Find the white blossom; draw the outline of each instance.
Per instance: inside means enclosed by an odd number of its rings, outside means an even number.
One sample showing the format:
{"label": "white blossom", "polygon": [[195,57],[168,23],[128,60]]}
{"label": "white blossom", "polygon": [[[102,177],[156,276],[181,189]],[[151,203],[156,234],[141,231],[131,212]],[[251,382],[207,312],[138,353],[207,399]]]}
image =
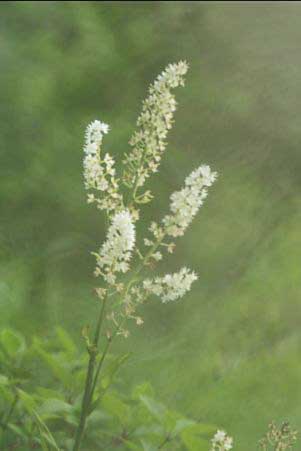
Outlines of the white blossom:
{"label": "white blossom", "polygon": [[144,100],[141,113],[137,121],[138,131],[136,131],[129,142],[132,147],[132,151],[127,155],[124,161],[125,165],[124,177],[123,178],[125,184],[130,188],[136,188],[142,186],[151,173],[157,172],[162,154],[166,147],[166,139],[168,130],[172,127],[174,113],[176,109],[176,103],[174,95],[171,93],[171,89],[184,85],[184,76],[188,70],[188,66],[186,62],[181,61],[176,64],[170,64],[157,78],[154,83],[149,89],[149,96]]}
{"label": "white blossom", "polygon": [[228,436],[226,432],[222,430],[217,430],[211,442],[212,443],[212,447],[210,451],[227,451],[232,449],[233,447],[233,439],[229,436]]}
{"label": "white blossom", "polygon": [[174,192],[170,197],[171,201],[170,207],[171,213],[170,215],[166,215],[163,219],[164,229],[166,234],[174,237],[183,235],[186,229],[189,225],[203,203],[208,194],[206,187],[210,187],[217,178],[217,173],[211,171],[210,167],[206,165],[202,165],[195,170],[186,178],[184,187],[179,191]]}
{"label": "white blossom", "polygon": [[97,262],[96,275],[102,275],[109,284],[114,284],[116,279],[115,273],[121,272],[124,273],[129,270],[129,263],[135,244],[135,228],[129,211],[125,210],[114,215],[112,222],[109,228],[106,240],[101,247],[99,253],[95,254]]}
{"label": "white blossom", "polygon": [[122,198],[118,191],[118,181],[115,177],[115,170],[114,166],[115,162],[111,155],[107,153],[102,158],[101,153],[101,147],[103,135],[109,132],[109,125],[96,120],[87,126],[85,137],[84,156],[83,164],[84,172],[85,188],[89,191],[99,192],[99,195],[89,192],[87,199],[87,203],[96,203],[98,208],[102,210],[104,209],[109,212],[116,209],[121,206]]}
{"label": "white blossom", "polygon": [[148,293],[153,294],[161,298],[163,303],[175,300],[184,296],[191,288],[192,283],[198,278],[195,272],[183,267],[179,272],[172,274],[167,274],[162,277],[158,277],[154,279],[146,279],[143,283],[143,287]]}
{"label": "white blossom", "polygon": [[154,245],[153,241],[149,240],[148,238],[144,238],[144,245],[147,246],[153,246]]}
{"label": "white blossom", "polygon": [[157,252],[152,253],[151,257],[155,260],[158,261],[160,261],[162,259],[162,255],[161,252],[157,251]]}
{"label": "white blossom", "polygon": [[109,130],[109,126],[106,124],[98,120],[94,120],[94,121],[90,123],[87,127],[85,136],[86,146],[92,148],[96,148],[95,152],[97,151],[97,147],[99,147],[102,141],[103,134],[107,134]]}

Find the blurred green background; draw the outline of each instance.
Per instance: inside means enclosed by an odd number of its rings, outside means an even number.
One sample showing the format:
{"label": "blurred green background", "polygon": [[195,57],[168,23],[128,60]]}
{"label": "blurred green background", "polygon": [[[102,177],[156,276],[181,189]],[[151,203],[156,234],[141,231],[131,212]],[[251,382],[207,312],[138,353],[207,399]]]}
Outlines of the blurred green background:
{"label": "blurred green background", "polygon": [[186,264],[201,274],[192,291],[182,302],[164,305],[154,301],[143,309],[145,323],[142,328],[132,328],[130,338],[114,347],[135,351],[123,374],[129,383],[148,380],[155,386],[158,397],[185,414],[219,425],[235,437],[236,449],[253,451],[270,420],[287,419],[301,428],[300,288],[300,200],[301,166],[300,140],[301,90],[301,8],[299,3],[187,2],[25,2],[1,2],[0,27],[0,140],[1,162],[0,194],[1,204],[0,241],[0,324],[15,327],[29,338],[33,334],[47,337],[56,325],[64,325],[81,345],[80,328],[94,317],[97,306],[91,293],[94,261],[89,252],[96,249],[104,238],[103,216],[86,203],[82,177],[82,148],[84,129],[89,121],[98,118],[110,124],[113,131],[105,138],[105,148],[121,161],[149,84],[168,63],[186,58],[190,65],[186,87],[177,90],[178,110],[160,172],[150,184],[158,199],[146,208],[144,220],[159,219],[167,208],[169,195],[182,184],[186,175],[200,163],[208,163],[221,174],[211,191],[206,204],[184,238],[178,240],[176,253],[160,265],[162,273]]}

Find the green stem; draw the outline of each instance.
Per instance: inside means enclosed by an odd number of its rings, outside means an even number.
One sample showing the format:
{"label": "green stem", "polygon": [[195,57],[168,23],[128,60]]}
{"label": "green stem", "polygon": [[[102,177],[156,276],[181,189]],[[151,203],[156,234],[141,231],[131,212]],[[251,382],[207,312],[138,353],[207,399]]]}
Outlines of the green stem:
{"label": "green stem", "polygon": [[91,391],[90,394],[90,404],[92,401],[94,393],[98,380],[103,364],[103,363],[111,345],[114,338],[115,338],[123,323],[123,321],[121,321],[119,325],[118,324],[112,336],[107,341],[107,343],[97,367],[92,385]]}
{"label": "green stem", "polygon": [[143,268],[148,262],[152,255],[157,249],[160,245],[163,240],[165,235],[164,235],[159,239],[158,239],[156,243],[153,244],[149,251],[145,256],[141,263],[139,264],[134,272],[130,283],[133,283],[133,279],[138,275]]}
{"label": "green stem", "polygon": [[77,429],[74,447],[73,446],[73,451],[79,451],[82,440],[86,423],[86,420],[89,413],[91,398],[91,386],[93,379],[94,370],[97,353],[97,349],[99,340],[102,322],[103,322],[106,303],[106,298],[104,298],[103,301],[96,327],[94,339],[92,346],[89,347],[89,352],[90,356],[86,378],[85,384],[85,388],[83,397],[81,410],[80,421]]}
{"label": "green stem", "polygon": [[[94,374],[98,343],[105,310],[106,298],[103,301],[102,307],[97,324],[93,344],[89,349],[90,356],[86,378],[85,387],[82,403],[80,421],[77,429],[74,447],[73,446],[73,451],[79,451],[84,432],[87,417],[88,417],[93,396],[102,367],[104,361],[111,344],[118,332],[123,322],[123,321],[117,326],[112,337],[107,342],[107,343],[97,367],[96,371]],[[164,236],[162,236],[151,248],[134,272],[128,287],[129,288],[134,279],[140,272],[146,264],[154,252],[162,242]]]}

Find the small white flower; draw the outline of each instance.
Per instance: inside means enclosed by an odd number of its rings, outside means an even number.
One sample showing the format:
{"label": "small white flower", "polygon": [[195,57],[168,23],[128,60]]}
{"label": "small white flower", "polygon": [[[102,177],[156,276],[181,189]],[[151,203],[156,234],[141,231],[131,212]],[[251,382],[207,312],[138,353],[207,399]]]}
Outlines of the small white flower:
{"label": "small white flower", "polygon": [[163,223],[165,227],[165,232],[169,235],[174,237],[183,235],[185,231],[202,205],[204,200],[208,194],[206,187],[210,187],[217,177],[217,173],[211,171],[210,167],[206,165],[202,165],[191,173],[185,180],[184,187],[179,191],[173,193],[170,198],[171,200],[170,208],[172,214],[168,215],[163,218]]}
{"label": "small white flower", "polygon": [[152,258],[157,261],[160,261],[162,258],[162,256],[161,252],[158,251],[152,254]]}
{"label": "small white flower", "polygon": [[228,451],[232,449],[233,447],[233,441],[232,437],[228,436],[226,432],[222,430],[217,430],[217,431],[211,441],[212,445],[212,447],[210,451]]}
{"label": "small white flower", "polygon": [[103,244],[98,254],[96,254],[97,266],[109,284],[115,284],[115,272],[120,272],[124,273],[128,271],[129,267],[129,262],[135,243],[135,228],[129,211],[125,210],[118,213],[113,217],[112,222],[109,228],[106,241]]}
{"label": "small white flower", "polygon": [[83,164],[84,170],[85,188],[88,190],[100,191],[100,198],[95,196],[95,194],[88,194],[88,203],[95,202],[97,203],[97,208],[110,211],[115,210],[121,206],[122,202],[122,197],[118,191],[118,182],[114,177],[115,175],[114,160],[107,152],[105,155],[103,161],[101,157],[101,147],[103,135],[109,132],[109,125],[96,120],[89,124],[86,130],[84,152],[85,154]]}
{"label": "small white flower", "polygon": [[233,448],[233,439],[231,437],[227,437],[224,442],[224,447],[226,451],[227,451]]}
{"label": "small white flower", "polygon": [[[129,142],[132,147],[132,151],[127,155],[124,161],[126,165],[123,178],[128,186],[136,186],[141,187],[152,173],[157,172],[162,155],[167,145],[166,141],[167,133],[171,128],[173,123],[173,116],[176,109],[176,102],[172,90],[177,87],[184,85],[184,76],[189,68],[186,62],[181,61],[176,64],[169,64],[166,68],[149,88],[149,96],[144,100],[141,113],[137,121],[138,129],[131,138]],[[137,167],[136,161],[142,161],[142,164]]]}
{"label": "small white flower", "polygon": [[226,432],[222,430],[218,430],[214,436],[212,440],[212,441],[214,444],[219,443],[224,441],[226,437]]}
{"label": "small white flower", "polygon": [[84,152],[87,154],[94,154],[96,153],[98,149],[98,145],[94,142],[91,142],[84,147]]}
{"label": "small white flower", "polygon": [[86,144],[87,146],[92,143],[94,143],[98,146],[99,146],[102,140],[102,135],[108,133],[109,129],[108,125],[98,120],[95,120],[89,124],[86,131]]}
{"label": "small white flower", "polygon": [[152,280],[146,279],[143,283],[143,288],[148,292],[156,295],[161,297],[163,303],[176,300],[177,299],[183,297],[185,293],[189,291],[193,282],[197,279],[197,275],[192,271],[185,267],[177,273],[171,274],[167,274],[162,277],[158,277]]}

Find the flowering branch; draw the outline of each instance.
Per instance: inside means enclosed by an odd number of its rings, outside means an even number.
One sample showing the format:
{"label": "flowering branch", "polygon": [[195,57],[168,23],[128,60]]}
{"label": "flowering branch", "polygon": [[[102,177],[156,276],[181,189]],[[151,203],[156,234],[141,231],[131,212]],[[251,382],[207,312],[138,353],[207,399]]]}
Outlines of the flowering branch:
{"label": "flowering branch", "polygon": [[142,194],[138,195],[138,191],[144,184],[146,180],[151,174],[158,171],[159,166],[162,155],[166,147],[166,137],[173,124],[173,116],[176,109],[176,100],[171,90],[179,86],[184,86],[184,76],[188,70],[188,66],[186,62],[181,61],[176,64],[170,64],[158,77],[149,89],[149,96],[144,101],[142,107],[142,111],[137,121],[138,131],[135,132],[129,142],[132,148],[131,152],[125,155],[124,164],[124,170],[122,180],[124,185],[130,190],[129,201],[130,205],[145,203],[149,202],[152,198],[150,191],[146,191]]}
{"label": "flowering branch", "polygon": [[[95,203],[98,209],[105,211],[109,217],[110,223],[106,237],[98,252],[92,254],[96,257],[96,268],[93,274],[102,280],[102,284],[94,290],[102,303],[92,345],[86,333],[87,346],[89,358],[80,419],[73,451],[79,451],[82,442],[87,418],[91,410],[94,395],[104,362],[113,339],[118,335],[128,336],[128,331],[123,327],[128,319],[134,319],[137,325],[143,325],[143,319],[136,314],[136,308],[153,295],[159,297],[163,303],[176,300],[184,296],[190,289],[197,276],[195,272],[185,267],[173,274],[143,278],[143,270],[154,265],[163,258],[162,251],[173,252],[175,245],[171,239],[183,235],[207,197],[207,188],[211,186],[217,177],[216,173],[211,171],[209,166],[203,165],[191,173],[185,180],[184,187],[171,195],[170,213],[164,216],[160,224],[153,222],[149,229],[154,238],[144,238],[144,245],[148,248],[144,256],[136,246],[136,236],[135,223],[139,218],[138,205],[149,202],[152,198],[150,191],[140,192],[150,174],[157,172],[162,155],[166,147],[167,132],[172,126],[176,103],[172,89],[184,85],[184,77],[188,68],[187,63],[181,61],[176,64],[170,64],[155,81],[149,90],[149,95],[143,103],[142,112],[137,121],[138,129],[130,139],[131,151],[125,155],[123,172],[120,179],[116,178],[114,159],[107,153],[102,157],[102,138],[109,130],[108,125],[96,120],[89,125],[86,132],[84,151],[84,175],[85,187],[88,191],[88,203]],[[105,320],[110,321],[114,330],[106,329],[107,340],[97,365],[96,360],[99,353],[98,346],[102,325]],[[134,250],[140,260],[131,271],[131,262],[134,256]],[[213,448],[222,450],[231,448]]]}

